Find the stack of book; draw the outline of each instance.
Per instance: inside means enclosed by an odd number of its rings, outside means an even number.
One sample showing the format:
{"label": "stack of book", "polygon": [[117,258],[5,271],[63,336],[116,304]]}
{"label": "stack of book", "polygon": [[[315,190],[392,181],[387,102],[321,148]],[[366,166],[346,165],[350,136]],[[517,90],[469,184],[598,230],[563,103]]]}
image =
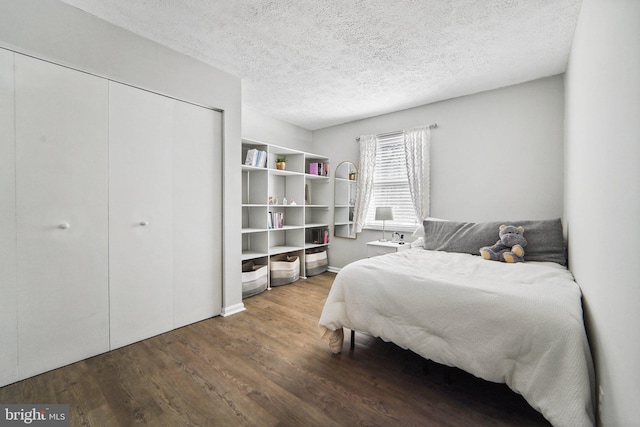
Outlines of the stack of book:
{"label": "stack of book", "polygon": [[325,176],[329,176],[329,163],[316,162],[313,162],[309,163],[309,174],[312,175]]}
{"label": "stack of book", "polygon": [[282,212],[268,212],[268,228],[271,229],[276,229],[283,228],[284,224],[284,213]]}
{"label": "stack of book", "polygon": [[245,161],[245,165],[263,168],[266,168],[267,160],[267,152],[263,150],[259,150],[253,148],[248,150],[246,156]]}

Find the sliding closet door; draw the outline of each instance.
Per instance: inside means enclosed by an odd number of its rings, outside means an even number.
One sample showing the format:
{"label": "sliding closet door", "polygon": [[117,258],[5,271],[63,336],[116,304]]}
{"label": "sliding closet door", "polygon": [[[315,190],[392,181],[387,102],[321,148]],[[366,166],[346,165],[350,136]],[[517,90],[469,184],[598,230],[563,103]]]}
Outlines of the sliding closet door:
{"label": "sliding closet door", "polygon": [[0,49],[0,344],[0,386],[17,381],[17,304],[16,271],[15,176],[14,88],[14,53]]}
{"label": "sliding closet door", "polygon": [[174,146],[173,150],[174,184],[173,192],[174,206],[174,327],[178,327],[220,314],[222,303],[222,276],[221,272],[222,244],[222,163],[222,113],[178,101],[174,101]]}
{"label": "sliding closet door", "polygon": [[109,253],[110,275],[111,332],[111,348],[114,349],[172,329],[173,324],[172,249],[172,179],[173,101],[168,98],[121,84],[109,82],[109,169],[110,173],[109,196],[109,226],[110,242]]}
{"label": "sliding closet door", "polygon": [[15,88],[17,228],[17,273],[19,312],[18,322],[19,376],[25,378],[108,350],[108,246],[107,193],[108,189],[107,146],[107,82],[96,77],[21,55],[15,55]]}

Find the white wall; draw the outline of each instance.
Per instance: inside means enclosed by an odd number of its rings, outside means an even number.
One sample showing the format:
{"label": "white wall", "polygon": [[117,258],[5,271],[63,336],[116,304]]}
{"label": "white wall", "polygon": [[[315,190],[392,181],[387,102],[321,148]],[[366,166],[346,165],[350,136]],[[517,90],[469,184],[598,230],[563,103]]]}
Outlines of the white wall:
{"label": "white wall", "polygon": [[636,0],[584,0],[566,75],[566,176],[565,217],[568,231],[570,268],[582,289],[590,344],[594,355],[597,377],[602,394],[599,404],[601,425],[608,427],[638,425],[640,418],[638,407],[640,392],[640,265],[637,251],[630,244],[640,237],[640,61],[640,2]]}
{"label": "white wall", "polygon": [[[242,113],[242,137],[266,143],[278,145],[307,152],[311,151],[312,132],[292,124],[278,120],[249,108],[243,106]],[[325,154],[320,151],[318,154]]]}
{"label": "white wall", "polygon": [[[169,96],[223,111],[223,176],[240,176],[240,144],[241,114],[240,79],[110,24],[72,7],[54,0],[0,0],[0,47],[36,57]],[[242,308],[241,287],[241,265],[239,258],[241,243],[238,237],[241,231],[240,180],[224,180],[223,187],[224,225],[223,229],[224,253],[223,314]]]}
{"label": "white wall", "polygon": [[[431,216],[464,221],[539,219],[561,217],[563,212],[563,167],[564,97],[563,76],[555,76],[522,84],[449,100],[315,131],[313,135],[313,151],[327,153],[335,166],[344,159],[358,163],[358,146],[354,139],[361,134],[375,134],[404,129],[436,122],[439,127],[432,129],[431,168]],[[366,255],[365,242],[380,238],[381,232],[364,230],[355,241],[333,237],[330,252],[330,265],[339,268]]]}

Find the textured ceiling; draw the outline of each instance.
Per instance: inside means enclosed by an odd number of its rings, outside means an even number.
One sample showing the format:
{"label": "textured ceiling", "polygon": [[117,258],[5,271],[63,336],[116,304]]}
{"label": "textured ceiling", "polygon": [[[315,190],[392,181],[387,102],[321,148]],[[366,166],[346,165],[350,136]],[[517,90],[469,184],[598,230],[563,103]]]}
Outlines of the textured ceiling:
{"label": "textured ceiling", "polygon": [[313,130],[362,118],[558,74],[565,71],[581,0],[242,0],[61,0],[91,14],[242,78],[243,105],[267,115]]}

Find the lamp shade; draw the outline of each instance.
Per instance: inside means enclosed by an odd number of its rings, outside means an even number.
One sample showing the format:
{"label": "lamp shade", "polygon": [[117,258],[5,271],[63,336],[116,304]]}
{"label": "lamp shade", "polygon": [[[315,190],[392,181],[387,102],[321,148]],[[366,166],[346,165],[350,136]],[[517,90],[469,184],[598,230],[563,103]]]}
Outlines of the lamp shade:
{"label": "lamp shade", "polygon": [[393,220],[393,214],[392,207],[376,207],[375,220]]}

